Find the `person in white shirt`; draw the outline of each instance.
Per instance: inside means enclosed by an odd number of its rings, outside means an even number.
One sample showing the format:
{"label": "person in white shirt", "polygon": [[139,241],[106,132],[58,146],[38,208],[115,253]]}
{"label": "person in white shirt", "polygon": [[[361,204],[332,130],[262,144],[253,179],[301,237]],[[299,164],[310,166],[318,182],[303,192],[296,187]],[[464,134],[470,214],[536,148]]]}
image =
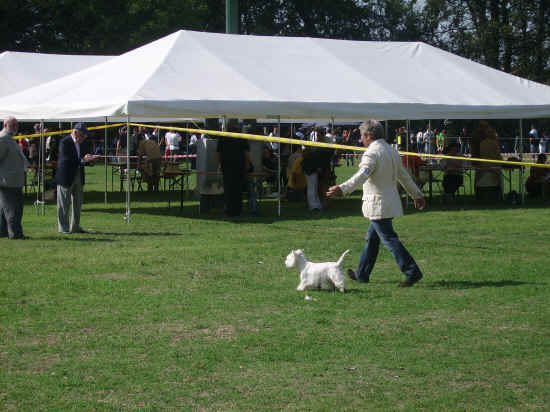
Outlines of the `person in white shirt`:
{"label": "person in white shirt", "polygon": [[532,126],[531,124],[531,130],[529,131],[529,135],[530,153],[537,153],[537,146],[539,142],[539,138],[538,131],[533,124]]}
{"label": "person in white shirt", "polygon": [[417,153],[422,153],[423,151],[423,142],[424,134],[421,128],[417,133],[416,136]]}
{"label": "person in white shirt", "polygon": [[428,127],[424,133],[423,136],[424,147],[424,151],[427,155],[431,153],[433,149],[431,143],[433,134],[430,128]]}
{"label": "person in white shirt", "polygon": [[182,139],[181,135],[173,130],[169,130],[165,135],[165,141],[166,147],[165,152],[165,156],[171,156],[178,155],[180,150],[180,146]]}
{"label": "person in white shirt", "polygon": [[317,128],[313,128],[311,132],[309,138],[310,136],[309,140],[313,142],[317,142],[318,140],[318,133],[316,129]]}
{"label": "person in white shirt", "polygon": [[[277,153],[279,145],[277,142],[269,142],[269,146],[270,146],[273,153]],[[279,137],[278,135],[278,131],[277,127],[274,127],[272,132],[269,133],[268,137]]]}

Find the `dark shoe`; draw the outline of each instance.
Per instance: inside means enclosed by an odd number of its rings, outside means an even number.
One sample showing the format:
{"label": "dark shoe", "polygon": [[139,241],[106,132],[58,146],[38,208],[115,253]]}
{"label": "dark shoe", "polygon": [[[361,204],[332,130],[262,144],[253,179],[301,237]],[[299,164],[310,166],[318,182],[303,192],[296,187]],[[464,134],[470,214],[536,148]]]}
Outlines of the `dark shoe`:
{"label": "dark shoe", "polygon": [[421,279],[422,278],[414,278],[412,279],[408,279],[398,284],[398,287],[411,287]]}
{"label": "dark shoe", "polygon": [[23,236],[18,236],[10,238],[10,239],[17,240],[17,239],[20,240],[26,240],[30,239],[30,237],[22,235]]}
{"label": "dark shoe", "polygon": [[356,272],[351,269],[348,269],[347,273],[350,279],[355,280],[353,281],[358,281],[357,277],[355,273]]}
{"label": "dark shoe", "polygon": [[83,234],[88,233],[87,231],[81,228],[77,228],[79,229],[75,229],[70,232],[73,233],[79,233]]}

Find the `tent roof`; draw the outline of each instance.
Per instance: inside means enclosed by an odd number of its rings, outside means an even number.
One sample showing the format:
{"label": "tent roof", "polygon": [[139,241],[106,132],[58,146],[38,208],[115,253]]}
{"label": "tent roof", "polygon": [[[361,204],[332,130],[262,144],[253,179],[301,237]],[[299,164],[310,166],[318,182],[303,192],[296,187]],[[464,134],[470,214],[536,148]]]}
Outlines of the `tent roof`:
{"label": "tent roof", "polygon": [[47,119],[79,117],[124,116],[137,120],[141,117],[218,117],[264,118],[269,117],[323,119],[351,119],[522,118],[550,116],[550,87],[498,71],[419,42],[371,42],[305,38],[249,36],[186,31],[179,31],[168,36],[112,59],[46,84],[0,99],[0,113],[14,115],[21,119],[37,117]]}
{"label": "tent roof", "polygon": [[112,58],[112,56],[74,55],[65,55],[6,51],[0,54],[0,97],[14,93],[57,79]]}

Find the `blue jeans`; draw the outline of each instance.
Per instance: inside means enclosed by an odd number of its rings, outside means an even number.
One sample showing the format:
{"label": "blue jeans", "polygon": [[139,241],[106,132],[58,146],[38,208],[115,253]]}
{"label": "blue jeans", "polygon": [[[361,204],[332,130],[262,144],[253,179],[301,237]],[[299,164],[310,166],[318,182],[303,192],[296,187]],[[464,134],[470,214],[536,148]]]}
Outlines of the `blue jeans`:
{"label": "blue jeans", "polygon": [[389,249],[407,280],[416,281],[422,279],[422,274],[417,264],[399,239],[393,228],[391,217],[386,219],[371,220],[366,237],[366,243],[360,258],[356,275],[358,280],[362,282],[368,282],[376,261],[379,250],[380,240]]}

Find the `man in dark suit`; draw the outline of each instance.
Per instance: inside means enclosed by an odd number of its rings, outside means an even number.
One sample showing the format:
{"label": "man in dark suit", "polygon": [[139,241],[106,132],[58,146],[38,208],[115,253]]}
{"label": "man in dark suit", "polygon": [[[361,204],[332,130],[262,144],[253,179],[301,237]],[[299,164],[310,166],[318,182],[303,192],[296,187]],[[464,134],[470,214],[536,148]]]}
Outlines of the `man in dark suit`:
{"label": "man in dark suit", "polygon": [[[84,148],[82,144],[86,140],[88,132],[86,125],[83,123],[77,123],[74,127],[71,135],[65,136],[59,143],[58,163],[55,177],[57,185],[58,232],[63,233],[85,233],[80,224],[81,207],[83,199],[83,186],[85,182],[84,165],[94,160],[94,156],[90,154],[84,154]],[[69,226],[69,213],[72,205],[72,221]]]}

